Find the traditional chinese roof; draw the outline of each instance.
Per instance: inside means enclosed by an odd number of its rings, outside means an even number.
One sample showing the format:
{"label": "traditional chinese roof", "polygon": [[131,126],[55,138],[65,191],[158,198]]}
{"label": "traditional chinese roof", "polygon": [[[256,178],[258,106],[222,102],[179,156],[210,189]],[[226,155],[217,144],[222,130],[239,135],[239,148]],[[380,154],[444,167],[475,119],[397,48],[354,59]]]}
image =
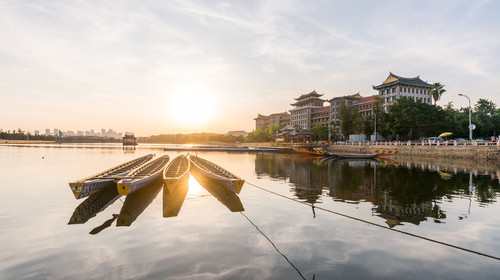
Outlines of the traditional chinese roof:
{"label": "traditional chinese roof", "polygon": [[376,101],[378,99],[378,95],[372,95],[374,96],[364,97],[358,100],[356,100],[354,104],[368,103]]}
{"label": "traditional chinese roof", "polygon": [[394,74],[390,72],[389,76],[386,79],[382,84],[375,86],[373,86],[373,89],[377,89],[376,90],[384,88],[393,86],[398,84],[412,86],[430,87],[432,85],[422,80],[421,80],[419,76],[412,78],[401,77]]}
{"label": "traditional chinese roof", "polygon": [[363,98],[359,93],[358,91],[358,93],[351,95],[336,97],[335,97],[327,101],[330,102],[330,103],[335,100],[346,99],[359,99]]}
{"label": "traditional chinese roof", "polygon": [[254,120],[266,118],[269,118],[269,116],[261,115],[260,112],[256,118],[254,118]]}
{"label": "traditional chinese roof", "polygon": [[305,94],[304,94],[297,98],[294,98],[295,100],[300,101],[310,97],[314,97],[319,98],[324,95],[322,94],[318,94],[314,89],[312,92]]}

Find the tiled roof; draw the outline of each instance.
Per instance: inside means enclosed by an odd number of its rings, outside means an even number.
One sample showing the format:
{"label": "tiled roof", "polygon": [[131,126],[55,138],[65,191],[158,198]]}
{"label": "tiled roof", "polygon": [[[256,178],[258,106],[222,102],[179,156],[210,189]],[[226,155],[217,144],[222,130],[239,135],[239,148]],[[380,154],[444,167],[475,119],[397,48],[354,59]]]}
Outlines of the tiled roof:
{"label": "tiled roof", "polygon": [[375,86],[373,86],[373,89],[379,89],[393,86],[399,84],[413,86],[429,87],[432,85],[422,80],[421,80],[419,76],[412,78],[401,77],[390,72],[389,76],[386,79],[382,84]]}
{"label": "tiled roof", "polygon": [[305,94],[304,94],[297,98],[293,98],[298,101],[304,99],[308,98],[309,97],[318,97],[318,98],[324,95],[322,94],[318,94],[314,89],[312,92]]}

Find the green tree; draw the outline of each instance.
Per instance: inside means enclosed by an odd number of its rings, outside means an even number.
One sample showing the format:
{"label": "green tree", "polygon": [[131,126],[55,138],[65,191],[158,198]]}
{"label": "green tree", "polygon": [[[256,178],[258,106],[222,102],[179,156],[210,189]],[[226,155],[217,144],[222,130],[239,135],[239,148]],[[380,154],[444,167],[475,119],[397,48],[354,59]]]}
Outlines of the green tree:
{"label": "green tree", "polygon": [[328,140],[328,128],[320,124],[315,124],[311,129],[310,131],[314,134],[315,138],[319,140]]}
{"label": "green tree", "polygon": [[339,115],[341,132],[346,140],[351,134],[362,133],[364,126],[364,121],[361,115],[358,111],[356,107],[344,104],[346,102],[341,102],[339,106]]}
{"label": "green tree", "polygon": [[432,97],[434,101],[435,106],[437,102],[441,97],[444,92],[446,92],[445,88],[444,90],[444,85],[438,82],[435,83],[431,85],[430,94]]}
{"label": "green tree", "polygon": [[487,99],[479,99],[477,103],[474,107],[475,112],[482,112],[490,116],[494,114],[496,111],[496,104],[491,101]]}

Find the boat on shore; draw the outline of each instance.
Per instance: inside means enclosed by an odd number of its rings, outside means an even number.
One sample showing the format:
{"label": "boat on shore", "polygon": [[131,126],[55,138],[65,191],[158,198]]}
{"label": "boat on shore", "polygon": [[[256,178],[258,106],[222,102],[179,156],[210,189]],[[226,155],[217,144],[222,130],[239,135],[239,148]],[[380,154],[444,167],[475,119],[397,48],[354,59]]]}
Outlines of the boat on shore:
{"label": "boat on shore", "polygon": [[297,153],[310,155],[319,156],[325,156],[325,154],[314,150],[310,150],[306,148],[300,147],[294,147],[293,150]]}
{"label": "boat on shore", "polygon": [[189,158],[185,155],[178,155],[175,159],[171,161],[168,165],[163,171],[163,180],[165,181],[166,189],[168,192],[172,193],[177,185],[182,181],[190,179],[189,178],[190,162]]}
{"label": "boat on shore", "polygon": [[90,195],[101,189],[102,189],[114,184],[121,179],[125,177],[132,171],[138,167],[144,164],[153,158],[153,154],[149,154],[144,156],[121,164],[106,170],[82,179],[69,183],[70,188],[72,191],[76,199],[79,199]]}
{"label": "boat on shore", "polygon": [[127,195],[143,187],[151,182],[160,176],[169,160],[169,155],[164,155],[154,160],[142,165],[129,173],[127,177],[117,182],[117,186],[118,192],[122,195]]}
{"label": "boat on shore", "polygon": [[239,193],[245,181],[241,178],[228,171],[221,167],[205,159],[201,158],[197,156],[190,155],[189,159],[191,162],[191,167],[190,169],[191,173],[195,178],[201,185],[216,183],[220,184],[224,186],[235,193]]}
{"label": "boat on shore", "polygon": [[379,153],[373,154],[354,153],[331,153],[331,157],[339,158],[344,159],[374,159],[380,155]]}

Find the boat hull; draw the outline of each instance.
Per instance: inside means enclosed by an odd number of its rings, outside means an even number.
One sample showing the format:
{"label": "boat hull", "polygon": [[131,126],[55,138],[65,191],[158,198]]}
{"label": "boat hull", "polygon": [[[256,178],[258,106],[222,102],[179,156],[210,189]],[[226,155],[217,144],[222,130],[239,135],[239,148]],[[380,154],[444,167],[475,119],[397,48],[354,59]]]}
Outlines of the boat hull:
{"label": "boat hull", "polygon": [[113,185],[115,184],[115,180],[113,179],[98,179],[100,180],[96,180],[80,182],[69,183],[71,189],[76,199],[79,199],[93,194],[100,190]]}
{"label": "boat hull", "polygon": [[189,178],[190,161],[187,156],[181,155],[173,160],[163,171],[163,179],[165,183],[165,191],[172,193],[175,189],[179,183]]}
{"label": "boat hull", "polygon": [[381,155],[379,154],[342,154],[338,153],[340,154],[332,154],[332,158],[333,157],[344,159],[373,159]]}
{"label": "boat hull", "polygon": [[[190,156],[191,164],[190,172],[201,185],[206,184],[219,184],[224,186],[230,190],[239,194],[245,181],[231,173],[219,166],[213,163],[206,160],[201,159],[201,161],[193,158],[193,156]],[[207,171],[207,169],[202,167],[202,164],[206,165],[210,165],[208,169],[216,169],[221,172],[229,175],[227,176],[223,176]]]}

